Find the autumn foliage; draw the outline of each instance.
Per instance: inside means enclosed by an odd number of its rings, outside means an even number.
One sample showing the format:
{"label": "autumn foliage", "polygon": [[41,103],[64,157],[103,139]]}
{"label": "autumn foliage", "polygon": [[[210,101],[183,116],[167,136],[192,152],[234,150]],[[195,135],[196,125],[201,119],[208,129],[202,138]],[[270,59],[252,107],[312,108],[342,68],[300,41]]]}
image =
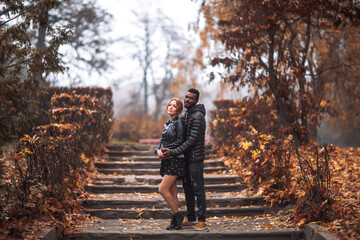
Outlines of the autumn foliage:
{"label": "autumn foliage", "polygon": [[0,79],[0,106],[1,110],[0,123],[0,146],[1,146],[8,142],[19,138],[23,133],[29,133],[36,122],[42,118],[46,119],[46,114],[42,115],[40,111],[39,102],[34,100],[38,99],[37,95],[42,95],[37,87],[32,85],[32,82],[28,81],[20,82],[13,81],[10,79]]}
{"label": "autumn foliage", "polygon": [[160,138],[163,126],[166,121],[165,119],[161,119],[156,121],[150,116],[140,116],[132,113],[129,117],[121,118],[115,120],[113,127],[112,138],[115,140],[128,141],[132,141],[136,142],[140,139],[155,138]]}
{"label": "autumn foliage", "polygon": [[[79,126],[79,131],[81,132],[80,147],[84,153],[88,155],[95,154],[102,150],[107,142],[109,141],[109,137],[112,126],[113,105],[111,100],[112,94],[107,90],[102,92],[98,90],[97,92],[91,93],[94,95],[85,95],[63,93],[59,95],[55,93],[51,99],[51,111],[52,121],[55,123],[64,124],[81,123]],[[74,93],[78,92],[81,94],[81,87],[77,91],[73,90]]]}
{"label": "autumn foliage", "polygon": [[[359,214],[353,209],[359,208],[359,201],[354,201],[359,186],[353,183],[353,172],[342,175],[335,165],[359,169],[359,150],[351,150],[348,155],[356,158],[348,164],[348,157],[338,157],[339,152],[345,153],[346,149],[335,149],[331,146],[317,146],[318,132],[321,123],[336,131],[337,138],[345,140],[348,145],[357,146],[359,131],[359,107],[358,89],[359,63],[356,56],[359,51],[359,19],[360,7],[357,1],[315,1],[271,0],[255,1],[250,0],[236,1],[203,0],[200,11],[205,19],[205,26],[198,29],[202,42],[200,51],[208,50],[211,57],[211,66],[220,68],[209,75],[210,80],[220,79],[238,89],[247,88],[250,97],[237,101],[216,101],[217,110],[212,113],[211,131],[215,141],[215,145],[226,161],[232,168],[253,186],[255,191],[262,192],[271,204],[296,204],[296,209],[291,220],[300,226],[310,222],[318,221],[344,238],[355,239],[360,238],[359,223]],[[337,192],[340,181],[347,187]]]}
{"label": "autumn foliage", "polygon": [[311,222],[313,221],[322,220],[329,221],[332,217],[331,213],[332,209],[331,205],[333,201],[331,191],[331,183],[330,160],[329,151],[334,150],[333,147],[328,148],[326,147],[319,149],[316,146],[312,154],[307,154],[307,156],[302,156],[297,149],[296,153],[298,158],[298,164],[301,172],[298,184],[302,188],[303,192],[302,196],[299,199],[299,205],[297,209],[297,212]]}
{"label": "autumn foliage", "polygon": [[[34,127],[31,133],[20,139],[13,157],[14,164],[6,171],[5,178],[8,184],[2,195],[6,195],[9,199],[1,207],[3,213],[2,217],[7,219],[2,225],[10,236],[23,238],[25,233],[23,227],[27,224],[28,220],[33,218],[42,219],[48,219],[58,226],[63,233],[69,233],[71,222],[86,217],[76,214],[81,212],[81,206],[77,199],[81,199],[84,194],[82,183],[88,179],[94,170],[93,161],[96,155],[102,151],[105,144],[109,141],[112,119],[112,96],[111,89],[103,89],[79,88],[75,89],[59,88],[52,88],[47,92],[53,94],[51,100],[47,105],[54,108],[49,109],[51,124]],[[60,93],[62,89],[66,93]]]}
{"label": "autumn foliage", "polygon": [[260,101],[256,101],[249,99],[233,101],[231,100],[220,100],[214,102],[218,109],[211,112],[212,121],[210,125],[211,134],[214,138],[215,143],[214,145],[222,155],[229,157],[226,162],[234,168],[239,173],[244,176],[246,181],[257,187],[262,182],[270,181],[274,189],[283,190],[289,186],[290,180],[290,164],[289,157],[292,147],[292,137],[286,129],[282,132],[277,132],[278,128],[278,118],[275,112],[271,112],[268,101],[262,97]]}
{"label": "autumn foliage", "polygon": [[[6,0],[1,2],[0,46],[1,48],[0,63],[0,107],[1,111],[0,120],[0,147],[7,142],[20,138],[22,134],[30,132],[40,114],[39,111],[38,99],[41,94],[39,90],[39,84],[44,82],[43,76],[64,71],[65,67],[61,63],[59,49],[60,46],[69,39],[70,31],[69,26],[53,26],[48,24],[47,13],[60,5],[62,1],[14,1]],[[48,40],[46,46],[38,47],[33,44],[36,40],[31,35],[41,35]],[[39,34],[28,34],[31,32],[39,32]]]}
{"label": "autumn foliage", "polygon": [[260,98],[259,102],[250,99],[238,100],[219,100],[214,102],[217,109],[211,112],[211,119],[210,130],[214,140],[213,146],[217,149],[227,165],[231,167],[236,174],[242,176],[244,180],[252,186],[252,193],[263,194],[270,205],[277,206],[295,206],[289,221],[289,225],[296,225],[301,228],[307,223],[317,222],[329,230],[346,239],[355,239],[360,236],[359,225],[360,216],[356,209],[360,207],[356,195],[359,187],[355,180],[359,174],[360,161],[359,157],[360,149],[342,149],[327,145],[319,146],[315,143],[302,144],[294,140],[290,130],[278,128],[278,116],[269,107],[266,98]]}
{"label": "autumn foliage", "polygon": [[71,125],[66,125],[53,124],[34,128],[33,137],[26,135],[20,139],[17,150],[14,157],[17,176],[15,181],[19,183],[18,190],[23,197],[19,196],[19,202],[26,202],[30,189],[40,183],[48,188],[49,194],[62,199],[63,192],[67,189],[61,187],[65,185],[63,179],[72,177],[76,179],[75,173],[79,170],[80,164],[80,152],[76,151],[79,140],[79,135],[77,132],[77,126]]}
{"label": "autumn foliage", "polygon": [[[348,51],[358,52],[359,48],[358,41],[344,33],[351,28],[358,29],[360,8],[358,2],[325,0],[320,2],[316,0],[302,1],[285,0],[273,1],[266,0],[262,1],[245,0],[241,1],[232,0],[228,1],[207,0],[202,3],[201,11],[205,18],[205,26],[200,33],[204,46],[211,46],[209,39],[214,40],[223,50],[209,53],[212,57],[211,64],[225,70],[210,74],[210,79],[219,78],[224,81],[231,83],[237,88],[248,87],[251,95],[270,97],[283,127],[292,129],[292,134],[297,140],[306,141],[310,139],[316,139],[316,130],[319,125],[324,113],[334,114],[334,105],[331,100],[338,102],[338,98],[342,93],[344,88],[336,88],[336,83],[348,86],[358,86],[357,81],[359,63]],[[357,98],[350,94],[352,101],[357,102]]]}

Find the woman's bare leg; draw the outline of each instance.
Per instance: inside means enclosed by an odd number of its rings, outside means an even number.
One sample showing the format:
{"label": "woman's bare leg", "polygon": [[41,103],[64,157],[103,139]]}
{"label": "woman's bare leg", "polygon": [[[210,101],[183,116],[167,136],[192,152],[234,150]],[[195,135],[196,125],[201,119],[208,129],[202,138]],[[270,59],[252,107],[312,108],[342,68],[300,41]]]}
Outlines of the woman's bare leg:
{"label": "woman's bare leg", "polygon": [[176,188],[176,180],[177,176],[165,175],[162,180],[159,187],[159,192],[167,203],[170,208],[171,208],[172,214],[174,214],[178,212],[178,203],[177,196],[175,199],[174,197],[170,191],[171,188],[173,188],[174,183]]}
{"label": "woman's bare leg", "polygon": [[174,183],[173,184],[173,185],[170,186],[170,192],[173,197],[174,201],[176,204],[177,207],[178,205],[178,190],[176,182],[176,179]]}

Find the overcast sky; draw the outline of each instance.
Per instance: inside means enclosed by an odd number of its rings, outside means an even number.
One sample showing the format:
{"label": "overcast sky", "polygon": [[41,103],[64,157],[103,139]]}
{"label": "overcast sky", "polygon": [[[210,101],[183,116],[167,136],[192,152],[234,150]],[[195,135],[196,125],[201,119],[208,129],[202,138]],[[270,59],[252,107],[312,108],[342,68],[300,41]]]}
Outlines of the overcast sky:
{"label": "overcast sky", "polygon": [[[114,19],[111,25],[112,30],[108,37],[116,39],[135,36],[140,29],[134,27],[134,24],[137,20],[133,12],[134,11],[141,13],[142,12],[155,16],[156,11],[159,9],[167,16],[173,20],[174,24],[181,28],[186,36],[190,38],[190,33],[188,30],[188,23],[196,21],[198,9],[197,5],[200,4],[190,0],[98,0],[98,3],[106,10],[113,15]],[[122,58],[113,62],[114,70],[107,75],[106,78],[114,82],[118,81],[118,78],[122,76],[126,77],[128,75],[133,74],[134,70],[133,67],[137,67],[137,64],[130,64],[128,57],[124,59],[123,54],[126,49],[122,49],[124,48],[123,42],[118,44],[114,44],[111,48],[111,52],[115,58],[121,57]],[[101,84],[106,84],[105,82]]]}
{"label": "overcast sky", "polygon": [[[200,1],[182,0],[98,0],[98,3],[114,17],[111,27],[112,31],[108,35],[109,38],[116,39],[129,36],[133,36],[137,31],[133,23],[137,21],[133,11],[139,12],[143,11],[150,14],[154,14],[159,9],[167,16],[173,20],[174,24],[181,28],[186,38],[191,39],[196,43],[197,36],[193,32],[188,30],[189,24],[197,21]],[[114,69],[108,72],[103,76],[87,80],[87,85],[95,85],[103,87],[107,87],[113,83],[119,83],[118,89],[113,89],[114,94],[115,114],[119,108],[117,106],[126,99],[123,89],[126,89],[129,81],[134,81],[133,75],[139,73],[138,64],[132,64],[130,58],[123,58],[122,55],[126,50],[121,43],[111,46],[111,52],[116,60],[112,62]],[[212,102],[219,88],[219,83],[215,83],[209,84],[206,78],[198,79],[200,91],[211,93],[205,98],[201,100],[206,104],[208,109],[213,108]],[[226,92],[226,98],[237,98],[240,93],[232,92]],[[139,81],[142,79],[139,76]],[[129,79],[127,83],[126,79]]]}

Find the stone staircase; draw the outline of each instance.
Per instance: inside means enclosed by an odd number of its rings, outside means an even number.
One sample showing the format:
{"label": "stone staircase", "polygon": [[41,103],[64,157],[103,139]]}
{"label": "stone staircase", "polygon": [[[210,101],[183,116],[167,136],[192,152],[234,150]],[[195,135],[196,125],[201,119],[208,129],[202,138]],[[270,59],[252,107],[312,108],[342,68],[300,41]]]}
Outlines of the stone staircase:
{"label": "stone staircase", "polygon": [[[274,209],[265,206],[263,197],[246,197],[242,192],[247,187],[238,176],[229,174],[229,170],[221,160],[217,159],[213,152],[208,147],[205,162],[205,185],[207,193],[207,229],[203,231],[195,231],[190,227],[177,231],[168,231],[164,229],[169,223],[171,212],[158,192],[158,186],[161,181],[161,176],[159,175],[160,161],[154,154],[154,146],[146,145],[135,145],[122,147],[108,146],[107,157],[100,162],[95,163],[101,174],[86,188],[91,196],[84,202],[85,212],[97,217],[94,221],[78,226],[79,231],[75,231],[73,239],[189,239],[193,238],[208,239],[287,239],[296,240],[303,239],[303,232],[290,229],[282,229],[271,222],[271,215]],[[185,200],[180,180],[178,183],[180,212],[186,214]]]}

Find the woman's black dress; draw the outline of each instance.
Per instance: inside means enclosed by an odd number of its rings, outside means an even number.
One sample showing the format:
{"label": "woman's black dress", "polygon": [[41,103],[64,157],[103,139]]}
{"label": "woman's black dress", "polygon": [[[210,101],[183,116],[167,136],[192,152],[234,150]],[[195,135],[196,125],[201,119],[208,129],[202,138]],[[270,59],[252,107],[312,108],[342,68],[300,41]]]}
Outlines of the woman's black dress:
{"label": "woman's black dress", "polygon": [[[179,146],[184,142],[185,136],[185,130],[184,125],[182,121],[179,117],[175,117],[167,122],[164,126],[161,139],[156,148],[155,149],[155,154],[161,147],[166,148],[173,149]],[[161,176],[168,175],[177,176],[178,181],[184,176],[185,168],[185,161],[183,157],[170,157],[170,158],[162,160],[161,164],[160,173]]]}

